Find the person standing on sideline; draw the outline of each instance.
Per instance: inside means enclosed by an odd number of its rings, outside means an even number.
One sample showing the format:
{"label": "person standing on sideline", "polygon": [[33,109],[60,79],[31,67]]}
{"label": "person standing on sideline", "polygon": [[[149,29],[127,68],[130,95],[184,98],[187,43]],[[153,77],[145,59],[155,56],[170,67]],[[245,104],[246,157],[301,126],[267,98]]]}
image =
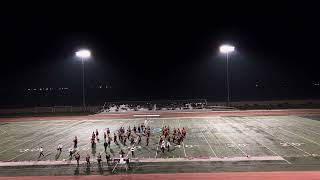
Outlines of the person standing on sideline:
{"label": "person standing on sideline", "polygon": [[43,147],[40,147],[40,150],[39,159],[42,155],[44,157],[43,151]]}
{"label": "person standing on sideline", "polygon": [[100,152],[97,157],[97,161],[100,166],[102,159]]}
{"label": "person standing on sideline", "polygon": [[88,153],[86,157],[86,162],[87,166],[90,166],[90,155]]}
{"label": "person standing on sideline", "polygon": [[77,164],[79,167],[80,154],[78,152],[75,156],[76,162],[77,160]]}
{"label": "person standing on sideline", "polygon": [[110,160],[111,162],[111,158],[110,154],[106,153],[107,166],[108,165],[109,165]]}

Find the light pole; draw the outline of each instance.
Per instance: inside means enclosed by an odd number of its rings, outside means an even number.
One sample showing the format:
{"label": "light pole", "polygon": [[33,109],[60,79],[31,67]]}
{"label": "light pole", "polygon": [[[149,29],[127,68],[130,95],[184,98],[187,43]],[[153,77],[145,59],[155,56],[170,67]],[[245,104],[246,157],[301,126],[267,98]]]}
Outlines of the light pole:
{"label": "light pole", "polygon": [[85,60],[90,58],[91,57],[91,53],[90,51],[86,49],[81,49],[83,50],[80,50],[75,53],[78,58],[82,61],[82,79],[83,83],[82,81],[83,99],[83,109],[84,113],[86,111],[85,98],[85,75],[84,70],[85,70],[84,66],[84,62]]}
{"label": "light pole", "polygon": [[235,49],[235,47],[230,45],[223,45],[221,46],[220,47],[220,52],[224,54],[226,54],[227,68],[227,107],[229,107],[230,99],[229,81],[229,70],[228,65],[229,53],[233,52]]}

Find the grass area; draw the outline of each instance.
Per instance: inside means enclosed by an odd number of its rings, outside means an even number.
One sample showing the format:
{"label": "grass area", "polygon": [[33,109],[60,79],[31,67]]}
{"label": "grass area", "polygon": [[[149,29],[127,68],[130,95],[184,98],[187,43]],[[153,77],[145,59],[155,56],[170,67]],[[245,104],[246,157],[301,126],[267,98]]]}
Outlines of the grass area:
{"label": "grass area", "polygon": [[[118,158],[121,149],[125,152],[125,156],[139,161],[133,163],[130,172],[167,172],[169,167],[170,172],[219,171],[244,171],[250,169],[257,171],[281,169],[294,169],[299,166],[309,169],[319,169],[320,135],[317,131],[320,127],[320,121],[310,119],[306,117],[292,116],[266,116],[244,117],[216,117],[198,118],[194,117],[174,118],[148,118],[147,123],[151,128],[150,144],[146,147],[146,137],[142,135],[142,143],[136,145],[133,157],[130,151],[131,146],[128,140],[126,147],[123,143],[116,144],[112,142],[111,147],[104,151],[103,142],[103,133],[108,127],[111,131],[111,137],[121,126],[126,128],[136,126],[145,122],[144,118],[125,119],[91,120],[67,121],[69,120],[14,122],[0,123],[0,161],[55,161],[69,160],[69,148],[73,147],[73,139],[76,135],[79,141],[77,151],[80,155],[82,161],[88,153],[92,162],[96,162],[97,155],[101,152],[104,163],[106,152],[114,158]],[[161,152],[158,143],[161,127],[169,125],[171,129],[184,127],[187,131],[186,137],[181,144],[171,143],[170,151]],[[94,149],[90,142],[92,132],[98,129],[100,133],[100,139]],[[42,145],[44,149],[44,157],[39,158],[39,149]],[[59,143],[63,145],[63,150],[60,155],[56,149]],[[95,164],[90,171],[100,169]],[[141,133],[132,133],[135,138]],[[104,170],[109,171],[110,167],[104,166]],[[81,168],[85,169],[82,164]]]}

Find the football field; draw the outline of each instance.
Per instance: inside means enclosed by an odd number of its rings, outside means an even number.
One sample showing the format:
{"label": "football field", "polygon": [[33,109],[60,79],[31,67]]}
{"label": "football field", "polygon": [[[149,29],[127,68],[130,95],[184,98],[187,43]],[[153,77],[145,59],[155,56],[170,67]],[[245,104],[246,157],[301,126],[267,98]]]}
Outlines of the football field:
{"label": "football field", "polygon": [[[122,173],[127,172],[117,163],[106,164],[105,153],[111,154],[111,158],[119,158],[119,153],[121,149],[125,152],[125,157],[130,158],[128,173],[177,172],[201,172],[224,171],[266,171],[289,170],[320,170],[320,148],[320,116],[300,116],[291,115],[287,116],[223,116],[201,117],[146,117],[122,119],[94,119],[70,120],[66,116],[63,120],[4,122],[0,122],[0,175],[4,176],[25,175],[73,175]],[[111,147],[104,151],[103,141],[103,133],[109,127],[112,139],[114,134],[120,127],[131,128],[145,123],[151,128],[150,143],[146,146],[146,137],[140,133],[132,133],[136,140],[139,134],[143,137],[141,144],[135,143],[131,146],[129,141],[124,145],[120,143],[116,144],[112,141]],[[181,144],[172,143],[169,151],[162,152],[158,144],[161,131],[163,126],[169,126],[172,132],[173,128],[185,128],[187,133],[185,138]],[[81,156],[80,166],[77,167],[74,158],[70,159],[68,149],[73,147],[73,139],[76,135],[78,139],[78,146],[76,150]],[[92,133],[98,128],[100,141],[97,141],[96,147],[92,149],[90,140]],[[91,158],[91,167],[85,167],[85,157],[88,153]],[[98,153],[102,154],[103,166],[98,166],[96,159]],[[42,146],[44,150],[44,157],[39,157],[39,150]],[[62,144],[63,148],[61,154],[57,150],[58,144]],[[130,150],[134,146],[134,156],[132,156]]]}

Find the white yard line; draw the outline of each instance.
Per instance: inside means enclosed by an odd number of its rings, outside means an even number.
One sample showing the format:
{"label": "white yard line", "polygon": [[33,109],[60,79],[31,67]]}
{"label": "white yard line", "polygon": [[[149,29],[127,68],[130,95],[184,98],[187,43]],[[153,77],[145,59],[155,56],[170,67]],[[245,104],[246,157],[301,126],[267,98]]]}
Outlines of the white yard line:
{"label": "white yard line", "polygon": [[[72,130],[67,128],[62,131],[56,134],[55,135],[54,137],[49,139],[43,142],[45,143],[49,142],[55,139],[58,134],[61,134],[67,131],[68,131]],[[7,160],[7,161],[11,161],[17,158],[18,157],[22,156],[24,154],[28,152],[24,152],[12,158]],[[71,128],[77,127],[74,125],[78,123],[74,123]],[[82,122],[81,120],[79,124],[83,123]],[[42,142],[41,139],[38,143]],[[33,146],[34,149],[36,146]]]}
{"label": "white yard line", "polygon": [[[293,121],[297,122],[296,123],[301,125],[305,127],[298,126],[300,127],[297,128],[304,130],[306,133],[307,131],[315,134],[320,135],[320,133],[315,132],[315,130],[314,129],[310,130],[311,128],[307,126],[312,126],[312,125],[306,122],[303,122],[307,120],[312,122],[315,120],[311,120],[307,118],[303,118],[298,116],[293,116],[294,118],[290,119],[291,122],[292,120],[293,119]],[[319,128],[320,126],[320,124],[318,123],[311,123],[315,125],[312,127],[316,127],[315,126]],[[301,120],[297,120],[298,117]]]}
{"label": "white yard line", "polygon": [[155,158],[157,158],[157,155],[159,147],[159,143],[160,137],[164,123],[164,120],[162,120],[162,125],[160,129],[161,129],[160,132],[159,138],[157,142],[157,146],[156,151]]}
{"label": "white yard line", "polygon": [[[123,159],[125,159],[129,156],[131,148],[134,148],[136,143],[139,136],[138,135],[132,146],[130,147],[128,152],[125,158]],[[118,165],[120,163],[118,162],[117,162],[112,171],[113,173],[114,171]],[[145,125],[145,128],[147,126],[150,121],[150,118]]]}
{"label": "white yard line", "polygon": [[[263,129],[256,126],[256,128],[257,128],[263,131],[273,137],[279,140],[288,144],[290,148],[291,147],[295,148],[302,152],[311,156],[312,154],[303,150],[304,149],[299,148],[296,146],[292,144],[291,144],[283,139],[276,136],[270,133]],[[257,120],[253,120],[255,119],[249,121],[255,121],[261,124],[263,123],[261,123]]]}
{"label": "white yard line", "polygon": [[[132,146],[130,147],[128,152],[125,158],[127,158],[128,157],[130,153],[130,149],[133,148],[134,148],[139,136],[138,135]],[[150,118],[145,125],[145,128],[147,126],[150,121]]]}
{"label": "white yard line", "polygon": [[[119,125],[117,124],[118,119],[112,121],[113,123],[109,123],[108,125],[110,131],[110,135],[112,135],[114,133],[118,134],[117,133],[117,132],[119,129],[119,127],[125,126],[128,122],[133,121],[133,120],[133,119],[121,119],[121,124]],[[120,148],[120,151],[123,147],[121,149],[121,143],[119,139],[117,139],[118,143],[118,145],[114,142],[110,145],[110,149],[115,149]],[[105,153],[105,151],[102,151],[101,155]],[[134,118],[134,122],[135,121],[140,119],[135,119]],[[114,130],[113,126],[117,126],[116,127]],[[112,124],[112,128],[110,127],[109,126]],[[112,137],[111,142],[114,140]]]}
{"label": "white yard line", "polygon": [[[85,150],[83,149],[86,148],[89,144],[90,146],[91,142],[88,142],[87,144],[80,146],[77,148],[76,152],[79,153]],[[63,144],[63,148],[64,147],[69,144],[71,143],[69,142],[67,142]],[[78,140],[84,139],[88,139],[86,137],[82,138],[79,137],[81,136],[77,136],[78,138]],[[87,123],[87,120],[81,120],[83,121],[82,125],[83,124]],[[92,136],[91,135],[91,131],[89,131],[88,137]],[[102,128],[100,132],[102,135],[104,131]],[[71,139],[72,139],[74,135],[70,135],[67,137],[71,137]],[[102,153],[100,151],[101,155],[105,152],[103,150]],[[95,125],[92,129],[96,130],[94,129],[96,129]],[[73,147],[72,143],[70,144],[72,145],[71,148]],[[123,124],[124,124],[124,122],[120,123]],[[61,138],[58,140],[62,139],[64,138]],[[104,126],[103,124],[102,126]]]}
{"label": "white yard line", "polygon": [[[254,138],[249,134],[244,131],[241,132],[245,134],[248,136],[253,139],[259,144],[263,146],[274,154],[280,157],[281,157],[280,155],[268,147],[264,144],[260,142],[257,142],[259,141]],[[285,161],[289,164],[291,164],[291,162],[290,162],[284,158],[282,157],[284,159],[284,161]],[[246,123],[245,120],[244,122]]]}
{"label": "white yard line", "polygon": [[[289,120],[285,119],[286,121],[295,121],[299,124],[298,129],[300,129],[306,132],[310,132],[315,134],[320,135],[320,133],[315,132],[312,130],[311,130],[307,127],[303,126],[303,124],[307,126],[310,126],[310,124],[307,124],[307,123],[296,120],[296,118],[299,116],[294,116],[293,120],[291,119]],[[305,136],[298,135],[282,128],[281,129],[286,131],[299,137],[311,142],[316,144],[319,145],[320,145],[320,143],[314,141],[304,137]],[[277,121],[281,123],[283,123],[283,121],[277,119],[274,121]],[[300,118],[305,121],[305,120],[309,120],[306,118]],[[319,126],[320,124],[316,123],[317,126]],[[300,126],[302,125],[303,127]],[[317,120],[316,122],[318,122]]]}
{"label": "white yard line", "polygon": [[[205,126],[205,127],[211,135],[211,136],[213,139],[217,139],[218,144],[219,144],[220,147],[222,143],[221,142],[219,139],[220,138],[216,138],[215,135],[210,131],[212,130],[207,127],[209,126]],[[207,120],[205,121],[209,124],[213,124]]]}
{"label": "white yard line", "polygon": [[[209,146],[211,150],[214,155],[214,156],[218,158],[218,157],[212,147],[207,139],[202,131],[201,131],[203,127],[198,126],[198,130],[199,128],[202,135],[202,138],[205,139],[205,140]],[[214,138],[211,132],[206,125],[205,127],[207,130],[207,132],[208,130],[212,138],[213,137]],[[209,123],[207,119],[206,122],[208,122]],[[219,144],[220,146],[220,141]]]}
{"label": "white yard line", "polygon": [[[77,148],[76,152],[78,153],[82,151],[83,149],[84,148],[91,144],[91,142],[88,143],[82,146],[77,147]],[[62,147],[68,147],[67,145],[71,144],[71,148],[73,148],[73,143],[70,143],[69,141],[64,143],[63,142]],[[74,136],[75,135],[70,133],[67,137],[69,138],[70,136],[70,139],[73,139]],[[87,139],[84,137],[85,138],[80,138],[82,134],[79,136],[77,136],[79,142],[82,139]],[[62,137],[64,138],[60,138],[55,141],[57,142],[58,140],[65,139],[66,139],[66,137]],[[86,122],[86,120],[80,120],[84,123],[81,124],[85,124]],[[90,135],[87,137],[90,137],[91,133],[91,130],[88,135]],[[55,152],[49,151],[45,151],[48,152],[53,153]],[[73,128],[76,126],[72,127]]]}
{"label": "white yard line", "polygon": [[[207,139],[202,131],[202,128],[204,127],[200,127],[198,124],[197,127],[199,130],[200,130],[202,139],[204,139],[207,143],[209,146],[209,147],[216,158],[218,158],[218,157],[212,147]],[[194,128],[190,128],[191,130]],[[191,126],[193,126],[192,124]]]}
{"label": "white yard line", "polygon": [[280,129],[294,135],[301,138],[306,140],[315,144],[320,145],[320,143],[314,141],[305,137],[292,132],[287,130],[280,127],[277,127]]}
{"label": "white yard line", "polygon": [[223,136],[227,138],[230,142],[236,146],[237,148],[238,149],[246,156],[248,157],[248,154],[243,151],[238,145],[238,144],[235,143],[232,139],[225,135],[224,134],[223,132],[222,134]]}
{"label": "white yard line", "polygon": [[[248,157],[248,154],[243,151],[238,145],[238,144],[235,143],[231,138],[226,135],[224,134],[226,133],[220,132],[223,136],[227,138],[234,146],[235,144],[235,148],[236,146],[238,150],[239,149],[242,153],[243,154],[247,157]],[[223,120],[225,119],[223,118],[222,118]]]}
{"label": "white yard line", "polygon": [[[217,141],[220,147],[222,143],[219,138],[214,135],[208,127],[209,126],[205,126],[208,131],[211,135],[211,136],[213,139],[217,139]],[[205,121],[209,124],[213,124],[210,122],[209,121],[209,120],[207,120]]]}
{"label": "white yard line", "polygon": [[[184,142],[182,142],[184,153],[185,157],[187,157],[185,147]],[[181,129],[180,118],[179,120],[178,118],[179,125],[180,131]]]}
{"label": "white yard line", "polygon": [[[45,126],[41,128],[32,130],[32,132],[38,132],[40,133],[36,133],[32,136],[27,139],[31,139],[25,142],[33,141],[32,140],[37,138],[34,137],[37,137],[38,138],[42,131],[43,133],[43,129],[49,129],[51,125],[55,124],[54,123],[50,123]],[[21,136],[22,137],[17,136],[7,135],[11,137],[12,138],[6,139],[6,141],[5,142],[1,142],[0,145],[5,144],[10,141],[14,141],[18,138],[24,138],[24,134],[20,134]],[[11,132],[7,132],[9,135],[12,132],[14,133],[18,131],[19,130],[15,130],[18,129],[20,130],[21,128],[12,127],[8,127],[8,130],[9,128]],[[6,149],[5,151],[1,151],[0,153],[7,151]],[[15,124],[17,123],[13,123],[11,124]],[[18,144],[17,146],[19,146]],[[10,150],[9,148],[8,150]]]}
{"label": "white yard line", "polygon": [[[51,145],[49,150],[49,148],[46,148],[45,152],[47,156],[48,155],[55,153],[56,152],[51,150],[56,148],[51,148]],[[70,134],[67,136],[65,136],[61,138],[56,139],[55,142],[57,142],[62,139],[70,138],[72,139],[74,135]],[[72,131],[72,129],[73,129],[78,125],[80,124],[75,125],[73,125],[77,123],[73,123],[72,127],[69,129],[68,130]],[[66,145],[70,144],[70,142],[65,142],[67,143],[63,143],[62,146],[63,147],[67,147]],[[10,159],[9,161],[10,161],[22,155],[20,154],[18,155],[17,156]],[[43,144],[45,144],[51,141],[51,139],[49,140],[44,142]],[[29,152],[27,151],[22,154]],[[80,121],[84,121],[86,120],[82,120]],[[82,149],[84,147],[83,145]],[[73,121],[68,121],[71,122]],[[86,146],[89,144],[85,145]],[[58,134],[60,134],[59,132]]]}
{"label": "white yard line", "polygon": [[4,130],[0,130],[1,133],[0,134],[1,135],[6,133],[6,131]]}
{"label": "white yard line", "polygon": [[[309,129],[311,128],[306,126],[308,126],[319,127],[320,125],[319,123],[312,123],[313,125],[307,123],[302,121],[304,121],[308,120],[312,122],[314,121],[307,118],[303,118],[298,116],[286,116],[279,120],[277,119],[273,119],[273,121],[276,121],[282,124],[284,123],[290,123],[290,125],[294,126],[292,123],[293,120],[297,125],[295,127],[298,129],[303,130],[305,132],[310,132],[315,134],[320,135],[320,133],[315,132],[312,128],[312,130]],[[299,118],[301,120],[296,120]],[[316,122],[318,122],[317,120]],[[288,124],[284,124],[286,125]],[[289,118],[291,119],[288,119]]]}
{"label": "white yard line", "polygon": [[202,136],[205,140],[209,146],[212,152],[217,159],[217,156],[215,152],[208,141],[203,132],[200,130],[200,131],[202,135]]}
{"label": "white yard line", "polygon": [[[11,147],[8,149],[4,150],[0,152],[1,153],[5,152],[14,148],[22,145],[28,143],[32,143],[38,140],[39,140],[39,136],[44,136],[51,133],[57,131],[55,130],[51,130],[51,131],[41,134],[41,132],[38,136],[37,134],[37,137],[33,138],[32,139],[19,144]],[[78,123],[77,121],[76,123],[72,124],[74,125]],[[41,142],[40,140],[39,142]]]}
{"label": "white yard line", "polygon": [[[113,166],[112,172],[114,172],[114,171],[118,165],[119,163],[118,161],[114,167]],[[127,119],[126,122],[122,122],[120,126],[121,127],[127,122],[128,122],[129,119]],[[130,148],[126,156],[127,157],[130,152]],[[120,139],[117,140],[119,140],[118,144],[119,142],[119,147],[121,143],[120,140]],[[122,149],[121,146],[120,149]],[[117,131],[117,129],[115,130]],[[116,133],[117,133],[118,132],[116,132]]]}

